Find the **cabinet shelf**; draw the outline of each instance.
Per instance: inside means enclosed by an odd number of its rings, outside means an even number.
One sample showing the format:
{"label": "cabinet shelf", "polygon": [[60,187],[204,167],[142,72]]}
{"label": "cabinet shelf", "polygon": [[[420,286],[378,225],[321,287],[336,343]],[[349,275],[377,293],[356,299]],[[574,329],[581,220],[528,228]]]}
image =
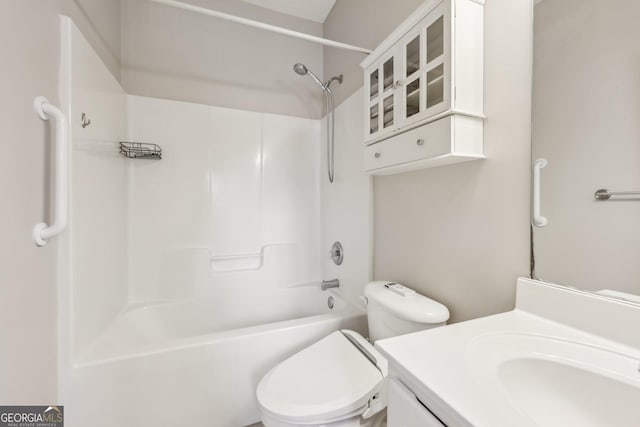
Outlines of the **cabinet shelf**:
{"label": "cabinet shelf", "polygon": [[407,100],[412,99],[418,97],[419,97],[420,91],[420,89],[416,89],[406,95]]}
{"label": "cabinet shelf", "polygon": [[432,80],[427,82],[428,87],[429,86],[432,86],[439,83],[443,83],[444,81],[444,77],[443,75],[441,76],[436,78]]}

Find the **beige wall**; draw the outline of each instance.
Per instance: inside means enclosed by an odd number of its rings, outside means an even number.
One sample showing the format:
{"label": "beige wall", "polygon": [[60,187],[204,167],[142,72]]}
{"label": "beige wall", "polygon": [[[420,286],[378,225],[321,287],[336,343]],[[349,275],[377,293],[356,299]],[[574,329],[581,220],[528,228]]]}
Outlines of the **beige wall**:
{"label": "beige wall", "polygon": [[[373,50],[382,41],[421,4],[424,0],[395,0],[391,2],[387,0],[337,0],[323,26],[324,36],[329,39],[340,41]],[[363,86],[363,72],[359,65],[367,55],[345,50],[328,47],[324,47],[324,74],[326,78],[344,73],[344,81],[342,85],[331,86],[334,90],[337,106]]]}
{"label": "beige wall", "polygon": [[34,113],[32,105],[36,95],[44,95],[52,102],[58,102],[59,25],[56,2],[36,0],[0,0],[0,55],[2,62],[0,69],[0,103],[2,154],[0,158],[0,192],[3,200],[0,212],[0,328],[1,345],[0,356],[0,404],[19,403],[54,403],[56,395],[56,332],[55,243],[42,248],[36,248],[30,239],[33,225],[47,219],[47,181],[45,177],[50,137],[49,126]]}
{"label": "beige wall", "polygon": [[486,160],[385,177],[376,177],[374,181],[374,278],[399,281],[447,305],[452,313],[451,321],[455,322],[513,309],[516,277],[528,275],[529,250],[530,120],[531,90],[531,8],[529,0],[488,0],[485,6],[485,144]]}
{"label": "beige wall", "polygon": [[57,243],[55,238],[45,248],[37,248],[31,241],[32,228],[36,223],[50,220],[50,166],[52,130],[49,123],[40,119],[33,110],[33,99],[38,95],[45,95],[53,104],[59,104],[58,77],[60,62],[60,28],[59,13],[65,13],[74,17],[91,37],[97,49],[114,74],[119,74],[120,0],[69,0],[53,1],[31,0],[0,0],[0,56],[3,60],[0,69],[0,114],[3,118],[0,130],[3,152],[0,158],[0,189],[4,202],[0,215],[0,323],[1,348],[0,359],[0,404],[56,403],[57,307],[56,268]]}
{"label": "beige wall", "polygon": [[[123,85],[130,94],[193,102],[240,109],[305,117],[319,117],[322,111],[321,92],[309,77],[300,77],[292,71],[294,63],[303,62],[315,73],[322,77],[322,49],[320,45],[202,15],[138,0],[123,1]],[[322,35],[322,24],[267,10],[244,2],[225,0],[201,0],[189,2],[200,6],[295,30],[317,35]]]}
{"label": "beige wall", "polygon": [[542,172],[542,209],[549,222],[546,227],[535,229],[536,273],[539,278],[590,290],[611,289],[640,294],[640,221],[640,200],[599,202],[594,200],[594,192],[603,187],[613,191],[640,190],[640,128],[639,124],[640,106],[638,95],[640,88],[640,28],[636,23],[640,10],[640,3],[635,0],[612,0],[607,2],[576,0],[546,0],[536,5],[534,41],[533,156],[548,158],[549,164]]}

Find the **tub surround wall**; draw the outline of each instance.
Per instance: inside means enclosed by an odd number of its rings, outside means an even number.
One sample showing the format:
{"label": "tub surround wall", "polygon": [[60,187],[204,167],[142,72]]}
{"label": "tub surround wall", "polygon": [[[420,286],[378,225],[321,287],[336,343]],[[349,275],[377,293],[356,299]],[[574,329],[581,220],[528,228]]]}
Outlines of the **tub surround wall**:
{"label": "tub surround wall", "polygon": [[[362,106],[362,90],[359,90],[337,107],[335,113],[335,178],[333,184],[329,183],[327,176],[326,138],[324,136],[325,128],[323,124],[321,160],[319,175],[322,186],[322,236],[321,241],[322,275],[323,279],[339,278],[341,284],[339,290],[348,300],[360,304],[359,297],[363,295],[365,286],[371,278],[372,244],[372,179],[364,173],[362,134],[363,123]],[[344,249],[344,259],[341,265],[335,265],[327,255],[334,241],[340,241]]]}
{"label": "tub surround wall", "polygon": [[529,217],[531,68],[532,6],[529,0],[492,0],[485,3],[485,111],[486,117],[484,135],[486,160],[410,173],[374,178],[374,213],[375,221],[374,278],[396,280],[445,304],[451,312],[451,321],[456,322],[513,309],[515,293],[514,278],[527,275],[529,266]]}
{"label": "tub surround wall", "polygon": [[320,122],[313,120],[156,99],[131,96],[129,100],[129,139],[161,144],[164,158],[160,161],[130,161],[131,175],[130,211],[131,279],[130,297],[133,302],[209,296],[213,298],[231,283],[251,283],[248,289],[259,293],[269,289],[318,282],[320,275],[320,205],[318,169]]}
{"label": "tub surround wall", "polygon": [[[74,301],[63,309],[73,310],[73,336],[69,339],[76,355],[81,354],[121,311],[132,305],[201,298],[217,301],[224,298],[228,286],[242,288],[249,300],[258,300],[272,289],[293,286],[318,286],[320,278],[320,187],[319,178],[320,122],[315,120],[250,112],[188,103],[126,95],[72,22],[64,17],[65,43],[63,98],[68,104],[73,145],[72,166],[72,217],[63,258],[74,258],[67,276],[72,283],[69,298]],[[118,154],[118,142],[123,140],[157,143],[164,149],[161,161],[126,159]],[[84,129],[80,125],[80,113],[85,111],[92,124]]]}
{"label": "tub surround wall", "polygon": [[[293,63],[302,62],[319,75],[322,76],[322,47],[317,44],[145,1],[124,1],[123,6],[123,60],[122,79],[125,90],[135,95],[178,100],[248,110],[302,117],[319,118],[322,113],[321,93],[311,79],[299,76],[292,71]],[[191,1],[196,5],[315,35],[322,36],[322,24],[271,11],[242,1],[214,0]]]}
{"label": "tub surround wall", "polygon": [[[74,257],[69,272],[62,266],[61,274],[65,274],[72,283],[69,296],[72,302],[62,300],[60,308],[63,314],[71,310],[74,320],[74,335],[61,340],[61,345],[71,344],[74,352],[80,352],[107,327],[109,323],[127,304],[127,265],[128,261],[127,240],[127,162],[117,152],[117,142],[126,138],[126,94],[79,30],[69,18],[63,17],[61,21],[63,36],[63,54],[61,83],[62,101],[70,121],[71,159],[71,188],[70,225],[68,231],[61,236],[61,261]],[[80,117],[84,111],[92,125],[82,129]],[[60,288],[67,289],[66,280],[61,280]]]}

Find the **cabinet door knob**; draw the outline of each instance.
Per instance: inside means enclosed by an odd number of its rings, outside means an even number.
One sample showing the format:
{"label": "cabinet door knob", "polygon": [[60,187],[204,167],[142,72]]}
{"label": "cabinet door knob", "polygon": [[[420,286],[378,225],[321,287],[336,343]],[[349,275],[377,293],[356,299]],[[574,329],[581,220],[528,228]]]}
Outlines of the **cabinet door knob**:
{"label": "cabinet door knob", "polygon": [[403,86],[403,82],[399,80],[398,80],[393,84],[392,88],[395,89],[399,88],[399,87]]}
{"label": "cabinet door knob", "polygon": [[417,139],[416,144],[419,146],[423,146],[425,142],[424,139],[420,138],[421,139]]}
{"label": "cabinet door knob", "polygon": [[379,158],[381,157],[381,153],[380,152],[376,152],[374,155],[375,158]]}

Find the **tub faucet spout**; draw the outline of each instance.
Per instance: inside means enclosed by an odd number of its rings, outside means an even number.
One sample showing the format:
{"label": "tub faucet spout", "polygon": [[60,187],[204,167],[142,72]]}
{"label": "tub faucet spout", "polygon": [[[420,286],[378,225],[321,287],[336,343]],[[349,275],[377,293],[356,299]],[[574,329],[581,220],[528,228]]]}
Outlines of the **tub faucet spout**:
{"label": "tub faucet spout", "polygon": [[321,288],[322,290],[326,290],[330,288],[336,288],[340,286],[339,279],[334,279],[330,280],[323,280],[321,283]]}

